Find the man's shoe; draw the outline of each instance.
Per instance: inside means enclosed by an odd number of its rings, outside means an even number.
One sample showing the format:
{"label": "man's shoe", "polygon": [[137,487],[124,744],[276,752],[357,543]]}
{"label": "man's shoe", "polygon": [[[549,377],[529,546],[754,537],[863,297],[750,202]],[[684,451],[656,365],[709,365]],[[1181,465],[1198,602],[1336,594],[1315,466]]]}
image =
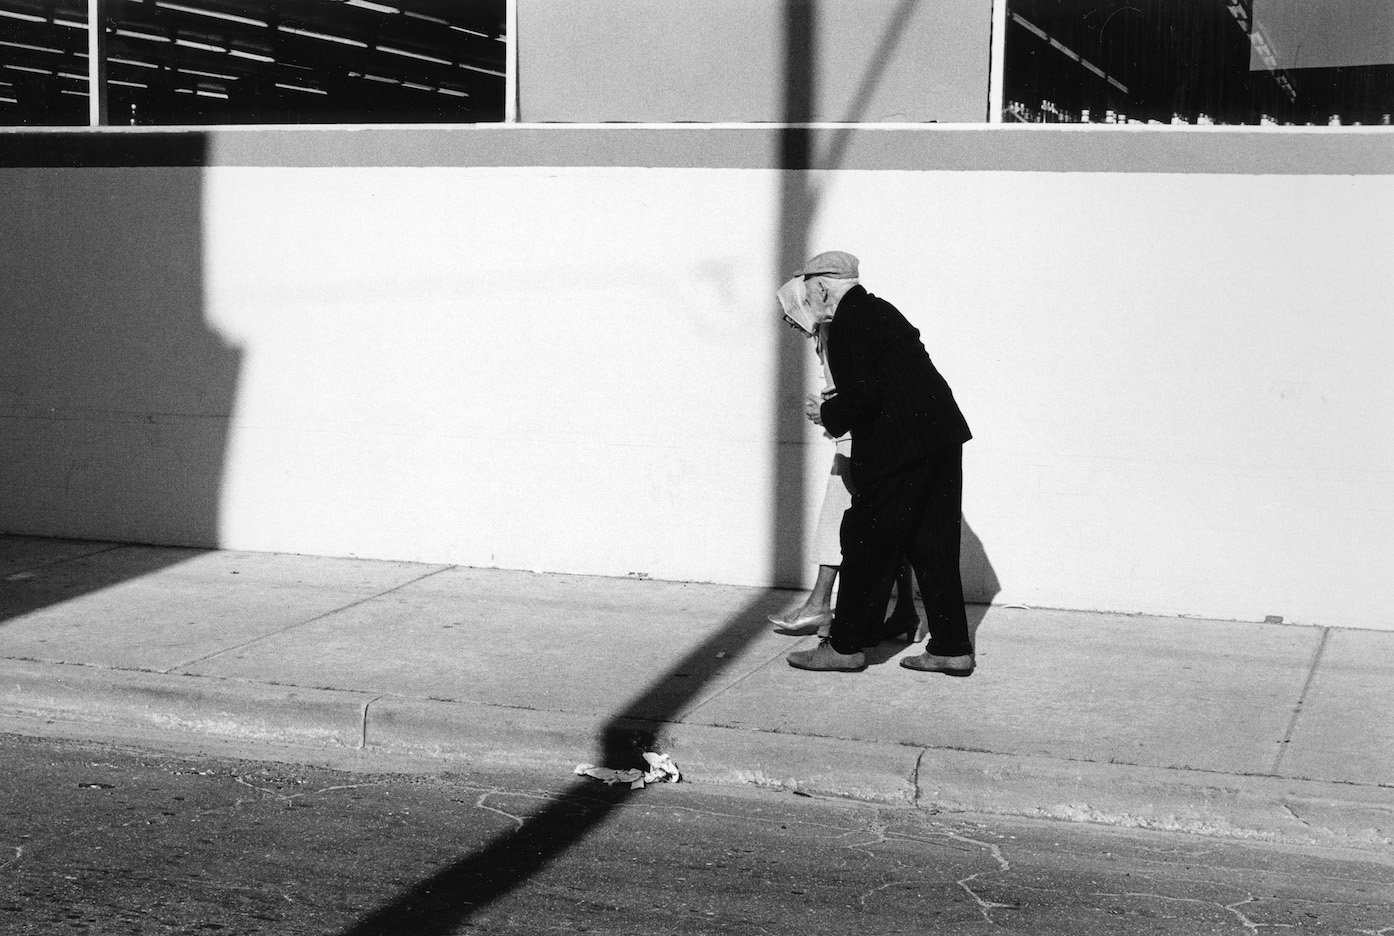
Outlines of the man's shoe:
{"label": "man's shoe", "polygon": [[829,640],[825,638],[814,648],[810,650],[792,652],[786,656],[789,664],[797,668],[815,671],[830,671],[853,672],[864,670],[867,664],[863,653],[841,654],[833,648]]}
{"label": "man's shoe", "polygon": [[975,657],[971,654],[952,656],[940,656],[925,652],[918,656],[901,658],[900,665],[905,668],[925,672],[935,672],[958,677],[966,677],[971,675],[975,668]]}

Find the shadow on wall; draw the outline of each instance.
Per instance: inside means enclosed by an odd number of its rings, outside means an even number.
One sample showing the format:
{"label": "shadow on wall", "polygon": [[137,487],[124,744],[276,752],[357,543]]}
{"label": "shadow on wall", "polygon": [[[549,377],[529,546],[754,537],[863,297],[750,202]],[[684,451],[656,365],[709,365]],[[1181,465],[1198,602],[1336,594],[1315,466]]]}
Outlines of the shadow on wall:
{"label": "shadow on wall", "polygon": [[[809,255],[808,233],[818,202],[807,170],[813,163],[811,131],[806,127],[815,113],[816,76],[812,73],[816,48],[816,4],[811,0],[786,0],[785,18],[783,128],[780,135],[780,190],[777,224],[776,264],[771,280],[777,287],[802,265]],[[803,455],[807,435],[802,401],[806,391],[808,350],[804,341],[792,339],[781,325],[777,341],[776,384],[771,398],[775,439],[771,553],[772,581],[777,585],[796,585],[804,579],[804,528],[806,508]],[[773,310],[778,306],[770,295],[771,323],[780,322]]]}
{"label": "shadow on wall", "polygon": [[[0,617],[5,619],[179,562],[190,554],[117,548],[113,542],[216,547],[225,451],[241,356],[204,322],[203,185],[206,139],[201,133],[145,134],[24,133],[7,136],[0,152],[0,303],[5,339],[0,345],[0,428],[7,457],[0,459],[0,533],[23,534],[0,543]],[[80,541],[63,544],[33,537],[62,537]]]}
{"label": "shadow on wall", "polygon": [[960,566],[970,635],[976,647],[977,641],[977,632],[992,602],[1001,590],[999,581],[982,542],[964,517],[961,521],[961,541]]}
{"label": "shadow on wall", "polygon": [[[868,58],[847,112],[840,117],[842,125],[830,134],[817,134],[807,126],[820,114],[815,67],[822,37],[818,36],[819,8],[818,0],[786,0],[784,22],[785,35],[783,127],[780,139],[780,199],[776,269],[772,281],[781,284],[814,253],[838,248],[838,244],[810,245],[808,235],[824,192],[811,170],[836,169],[844,159],[856,131],[854,124],[864,118],[920,0],[900,0],[889,18],[872,55]],[[791,339],[785,329],[777,345],[779,383],[775,394],[773,417],[778,443],[775,461],[772,578],[777,587],[801,587],[808,571],[804,566],[804,525],[806,509],[802,454],[807,438],[803,404],[811,347],[804,341]]]}

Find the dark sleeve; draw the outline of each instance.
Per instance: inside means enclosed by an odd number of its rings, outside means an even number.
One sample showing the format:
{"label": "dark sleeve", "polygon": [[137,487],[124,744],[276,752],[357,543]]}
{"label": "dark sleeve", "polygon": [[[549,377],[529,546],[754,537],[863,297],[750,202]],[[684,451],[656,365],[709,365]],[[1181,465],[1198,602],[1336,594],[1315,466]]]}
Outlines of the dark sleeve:
{"label": "dark sleeve", "polygon": [[820,408],[820,417],[826,430],[835,437],[857,429],[871,423],[880,411],[875,368],[870,360],[869,345],[861,333],[854,331],[844,336],[847,342],[844,351],[829,357],[829,367],[837,390],[834,396],[823,402]]}

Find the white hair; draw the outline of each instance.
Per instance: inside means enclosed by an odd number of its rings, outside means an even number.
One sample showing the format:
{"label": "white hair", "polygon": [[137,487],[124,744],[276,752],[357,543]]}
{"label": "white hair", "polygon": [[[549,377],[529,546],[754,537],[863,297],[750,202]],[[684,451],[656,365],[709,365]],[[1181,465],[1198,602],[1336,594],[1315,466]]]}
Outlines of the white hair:
{"label": "white hair", "polygon": [[855,277],[842,277],[822,276],[818,278],[826,279],[830,298],[834,301],[838,301],[853,287],[859,284],[859,279]]}

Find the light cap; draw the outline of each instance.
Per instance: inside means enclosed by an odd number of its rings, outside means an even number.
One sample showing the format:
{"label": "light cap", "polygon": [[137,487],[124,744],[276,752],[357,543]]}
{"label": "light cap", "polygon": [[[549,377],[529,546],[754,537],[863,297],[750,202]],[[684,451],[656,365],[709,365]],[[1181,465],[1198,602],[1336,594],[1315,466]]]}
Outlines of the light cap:
{"label": "light cap", "polygon": [[845,279],[857,279],[859,275],[859,259],[850,253],[835,250],[820,253],[809,259],[797,274],[805,277],[819,275]]}

